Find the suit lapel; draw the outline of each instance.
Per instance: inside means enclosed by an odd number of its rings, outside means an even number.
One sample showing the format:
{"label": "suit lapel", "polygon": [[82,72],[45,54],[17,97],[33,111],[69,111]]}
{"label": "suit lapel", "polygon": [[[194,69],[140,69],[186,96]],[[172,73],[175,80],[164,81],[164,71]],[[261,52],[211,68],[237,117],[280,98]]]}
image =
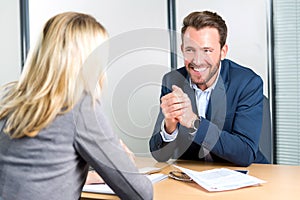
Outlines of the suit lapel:
{"label": "suit lapel", "polygon": [[212,92],[209,103],[207,112],[206,114],[208,119],[215,124],[220,128],[222,128],[224,124],[226,116],[227,104],[226,91],[228,87],[228,70],[225,68],[228,66],[222,66],[219,78],[217,83],[213,91]]}

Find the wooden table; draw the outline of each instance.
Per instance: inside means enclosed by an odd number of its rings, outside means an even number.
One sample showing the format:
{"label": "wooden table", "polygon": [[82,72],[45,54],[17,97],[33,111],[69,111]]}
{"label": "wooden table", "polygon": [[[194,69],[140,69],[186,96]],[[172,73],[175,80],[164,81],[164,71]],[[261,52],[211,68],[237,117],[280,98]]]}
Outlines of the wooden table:
{"label": "wooden table", "polygon": [[[259,200],[261,199],[266,200],[273,199],[296,200],[300,199],[300,166],[275,165],[261,164],[253,164],[246,168],[244,167],[238,167],[228,164],[224,164],[190,161],[171,161],[167,163],[158,163],[154,160],[150,158],[138,158],[137,163],[138,167],[153,166],[162,168],[161,173],[167,174],[171,171],[178,170],[171,165],[173,164],[194,170],[200,171],[217,168],[242,169],[249,170],[249,174],[263,180],[268,181],[260,186],[254,186],[230,191],[216,192],[208,192],[195,183],[188,183],[174,180],[169,178],[155,184],[154,185],[154,200],[180,199],[181,200],[199,199],[208,200],[231,200],[235,199],[242,200]],[[98,194],[83,192],[82,195],[82,199],[119,199],[117,196],[113,195]]]}

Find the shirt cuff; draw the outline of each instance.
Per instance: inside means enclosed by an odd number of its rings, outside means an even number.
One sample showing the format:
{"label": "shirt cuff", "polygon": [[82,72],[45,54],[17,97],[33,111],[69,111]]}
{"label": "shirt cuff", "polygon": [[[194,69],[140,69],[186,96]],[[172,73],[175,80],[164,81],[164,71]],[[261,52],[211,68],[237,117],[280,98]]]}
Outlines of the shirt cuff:
{"label": "shirt cuff", "polygon": [[175,140],[178,134],[178,128],[174,129],[176,130],[170,134],[168,134],[165,130],[164,126],[165,120],[163,120],[161,125],[161,129],[160,133],[164,142],[171,142]]}

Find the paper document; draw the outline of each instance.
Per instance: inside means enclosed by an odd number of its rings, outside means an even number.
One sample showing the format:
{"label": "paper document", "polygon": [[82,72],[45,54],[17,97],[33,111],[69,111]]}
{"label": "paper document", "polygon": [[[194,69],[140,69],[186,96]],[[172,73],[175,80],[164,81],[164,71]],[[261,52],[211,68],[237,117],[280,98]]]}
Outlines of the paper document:
{"label": "paper document", "polygon": [[[83,189],[81,190],[84,192],[103,193],[104,194],[115,194],[113,190],[106,184],[92,184],[88,185],[84,185]],[[151,181],[152,183],[153,184],[162,180],[163,180],[168,177],[167,175],[159,173],[154,174],[146,175]]]}
{"label": "paper document", "polygon": [[106,184],[92,184],[88,185],[84,185],[83,189],[81,190],[84,192],[100,193],[107,194],[114,194],[114,191]]}
{"label": "paper document", "polygon": [[156,173],[160,171],[161,171],[161,169],[157,167],[146,167],[142,168],[139,168],[139,173],[146,174],[151,174]]}
{"label": "paper document", "polygon": [[209,191],[221,191],[232,190],[244,187],[258,185],[262,183],[265,183],[266,181],[257,178],[249,175],[245,174],[232,170],[224,168],[220,168],[209,170],[202,171],[200,172],[181,167],[174,165],[177,168],[188,175],[191,178],[198,184],[202,187]]}

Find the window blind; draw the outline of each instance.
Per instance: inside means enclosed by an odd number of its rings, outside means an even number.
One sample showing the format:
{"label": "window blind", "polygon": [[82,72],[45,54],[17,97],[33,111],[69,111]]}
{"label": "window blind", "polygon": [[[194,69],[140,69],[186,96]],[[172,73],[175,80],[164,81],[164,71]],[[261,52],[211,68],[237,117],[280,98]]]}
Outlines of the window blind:
{"label": "window blind", "polygon": [[275,82],[274,86],[275,90],[275,105],[276,115],[275,119],[276,129],[276,139],[275,143],[276,149],[276,163],[281,164],[296,165],[300,165],[300,68],[300,1],[296,0],[273,0],[273,10],[274,42],[274,63],[275,65],[274,70]]}

